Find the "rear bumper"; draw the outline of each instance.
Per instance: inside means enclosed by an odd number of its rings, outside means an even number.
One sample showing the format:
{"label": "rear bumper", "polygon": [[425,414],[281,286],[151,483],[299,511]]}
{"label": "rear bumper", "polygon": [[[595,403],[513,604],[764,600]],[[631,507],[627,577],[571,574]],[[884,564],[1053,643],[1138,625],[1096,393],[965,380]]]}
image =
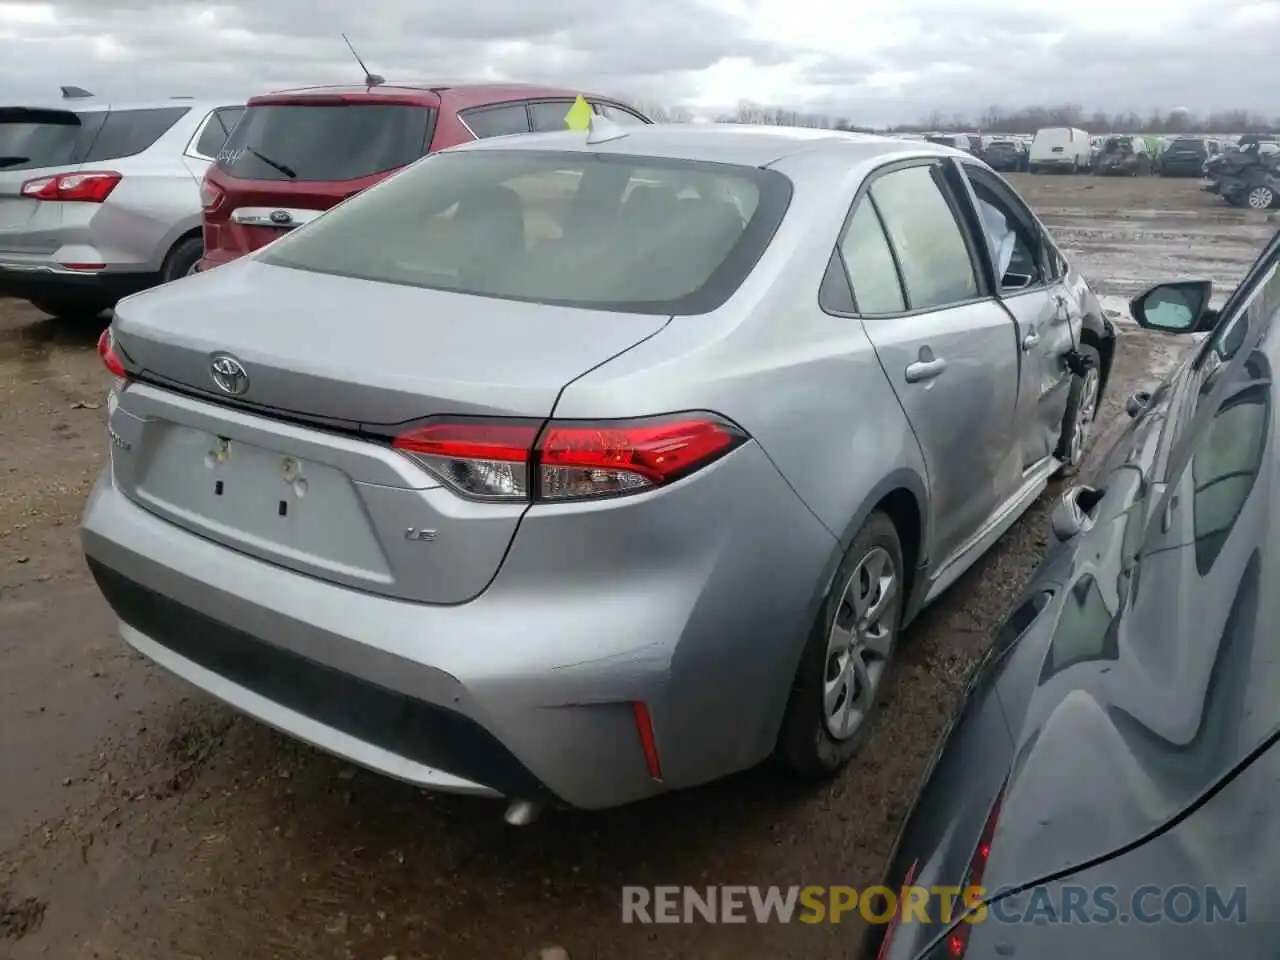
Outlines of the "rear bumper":
{"label": "rear bumper", "polygon": [[1201,177],[1203,173],[1203,161],[1194,161],[1184,162],[1163,160],[1159,163],[1162,176],[1177,177]]}
{"label": "rear bumper", "polygon": [[0,295],[27,300],[82,296],[88,299],[100,299],[111,305],[124,297],[156,285],[162,280],[157,273],[111,270],[83,270],[69,269],[57,264],[0,258]]}
{"label": "rear bumper", "polygon": [[[143,510],[115,488],[108,467],[89,498],[82,525],[82,543],[92,571],[121,624],[123,639],[174,673],[267,724],[363,766],[431,789],[549,801],[585,808],[609,807],[717,778],[761,761],[772,748],[796,664],[837,545],[781,479],[760,449],[750,444],[708,470],[726,472],[708,493],[689,483],[685,495],[724,500],[725,484],[753,503],[765,492],[771,512],[740,511],[731,530],[717,525],[735,513],[726,507],[702,529],[705,550],[640,572],[601,514],[586,529],[588,543],[564,545],[564,521],[527,516],[493,584],[475,600],[452,606],[419,604],[365,593],[294,572],[213,543]],[[650,777],[632,708],[637,700],[649,706],[662,765],[662,780]],[[644,531],[632,530],[634,556],[644,556]]]}

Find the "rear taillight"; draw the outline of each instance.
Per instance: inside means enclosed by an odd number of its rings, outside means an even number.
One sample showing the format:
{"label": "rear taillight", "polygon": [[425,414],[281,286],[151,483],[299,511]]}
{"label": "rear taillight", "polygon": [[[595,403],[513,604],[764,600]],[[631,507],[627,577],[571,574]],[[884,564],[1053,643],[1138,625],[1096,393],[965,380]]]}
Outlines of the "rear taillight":
{"label": "rear taillight", "polygon": [[106,171],[55,175],[27,181],[21,185],[21,194],[31,199],[45,201],[103,203],[122,180],[122,174]]}
{"label": "rear taillight", "polygon": [[555,420],[545,425],[531,421],[445,420],[424,424],[395,437],[393,445],[465,497],[500,501],[561,501],[622,495],[644,491],[668,484],[715,461],[748,439],[738,427],[714,415],[698,413],[630,421],[576,422]]}
{"label": "rear taillight", "polygon": [[202,208],[206,213],[216,211],[225,197],[225,192],[216,185],[210,182],[206,177],[200,186],[200,195]]}
{"label": "rear taillight", "polygon": [[[966,878],[962,888],[966,890],[981,886],[990,855],[993,841],[1004,797],[1003,787],[992,805],[977,846],[971,858]],[[946,941],[947,957],[951,960],[962,960],[967,949],[971,927],[969,921],[963,921],[948,936]],[[962,903],[962,909],[968,909],[970,903]]]}
{"label": "rear taillight", "polygon": [[114,348],[114,341],[111,328],[109,327],[103,331],[98,340],[97,348],[105,366],[110,373],[119,378],[123,378],[127,376],[125,368]]}

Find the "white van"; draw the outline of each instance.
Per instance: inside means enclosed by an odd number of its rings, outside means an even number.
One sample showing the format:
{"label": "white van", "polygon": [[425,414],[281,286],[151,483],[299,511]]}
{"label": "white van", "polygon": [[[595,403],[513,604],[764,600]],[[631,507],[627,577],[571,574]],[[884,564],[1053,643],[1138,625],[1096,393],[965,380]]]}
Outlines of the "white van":
{"label": "white van", "polygon": [[1076,128],[1053,127],[1041,129],[1036,133],[1029,152],[1029,170],[1034,174],[1055,170],[1074,173],[1089,169],[1091,165],[1091,140],[1089,132]]}

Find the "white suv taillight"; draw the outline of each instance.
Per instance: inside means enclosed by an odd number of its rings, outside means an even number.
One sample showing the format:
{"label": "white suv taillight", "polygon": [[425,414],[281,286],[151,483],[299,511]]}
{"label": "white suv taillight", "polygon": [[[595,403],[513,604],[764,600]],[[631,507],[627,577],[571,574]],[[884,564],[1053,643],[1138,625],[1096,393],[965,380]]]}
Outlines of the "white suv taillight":
{"label": "white suv taillight", "polygon": [[397,435],[391,443],[464,497],[492,501],[561,501],[624,495],[663,486],[705,467],[748,440],[742,429],[711,413],[692,413],[640,420],[587,422],[554,420],[544,426],[538,421],[441,420],[424,424]]}
{"label": "white suv taillight", "polygon": [[103,203],[124,177],[117,172],[103,171],[53,175],[24,182],[19,190],[26,198],[44,201]]}

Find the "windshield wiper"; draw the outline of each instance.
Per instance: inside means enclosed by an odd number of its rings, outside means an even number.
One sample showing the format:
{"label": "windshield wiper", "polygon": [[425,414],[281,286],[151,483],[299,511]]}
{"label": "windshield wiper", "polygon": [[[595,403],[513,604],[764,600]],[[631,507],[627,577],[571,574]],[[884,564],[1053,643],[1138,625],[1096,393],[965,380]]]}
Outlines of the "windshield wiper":
{"label": "windshield wiper", "polygon": [[9,166],[29,162],[31,158],[23,156],[0,156],[0,167]]}
{"label": "windshield wiper", "polygon": [[244,149],[253,156],[262,162],[270,166],[290,179],[296,179],[298,175],[292,168],[284,164],[271,159],[260,152],[252,146],[245,146]]}

